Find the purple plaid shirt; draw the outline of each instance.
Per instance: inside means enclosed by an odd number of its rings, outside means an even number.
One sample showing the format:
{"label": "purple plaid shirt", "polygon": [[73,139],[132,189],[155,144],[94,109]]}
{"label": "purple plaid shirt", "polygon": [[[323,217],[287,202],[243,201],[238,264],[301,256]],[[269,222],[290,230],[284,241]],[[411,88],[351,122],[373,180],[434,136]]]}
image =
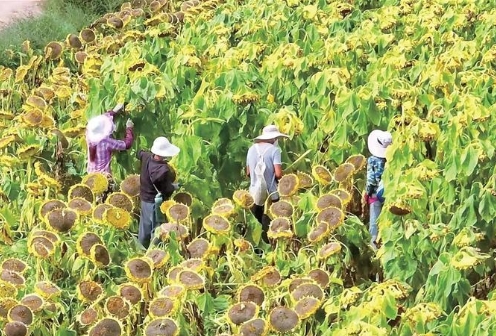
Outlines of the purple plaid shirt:
{"label": "purple plaid shirt", "polygon": [[[132,128],[126,128],[126,134],[124,140],[119,140],[109,137],[111,136],[105,138],[99,142],[96,146],[96,156],[94,161],[90,161],[88,158],[87,173],[95,172],[99,172],[111,174],[110,168],[110,164],[112,156],[112,151],[120,151],[128,149],[131,147],[134,137]],[[114,112],[113,111],[105,113],[113,119]],[[90,144],[88,144],[88,152],[89,148]]]}

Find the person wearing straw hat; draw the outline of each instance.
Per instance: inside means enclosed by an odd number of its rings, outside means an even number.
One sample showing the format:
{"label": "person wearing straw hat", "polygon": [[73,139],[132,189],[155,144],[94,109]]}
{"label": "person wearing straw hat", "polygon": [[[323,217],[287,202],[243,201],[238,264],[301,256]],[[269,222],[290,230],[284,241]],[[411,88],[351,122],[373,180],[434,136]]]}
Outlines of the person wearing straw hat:
{"label": "person wearing straw hat", "polygon": [[134,124],[129,118],[126,123],[126,133],[123,140],[118,140],[111,137],[116,128],[112,118],[124,108],[124,104],[118,104],[114,109],[105,113],[105,114],[94,117],[89,120],[86,129],[86,139],[88,150],[88,160],[87,169],[88,173],[95,172],[100,172],[106,175],[111,175],[110,163],[113,151],[121,151],[129,149],[132,145],[134,136],[133,131]]}
{"label": "person wearing straw hat", "polygon": [[371,244],[374,249],[377,249],[378,228],[377,219],[381,212],[383,203],[378,196],[379,189],[382,184],[382,176],[386,161],[386,150],[388,146],[392,144],[392,136],[390,132],[379,130],[373,130],[368,137],[368,149],[372,155],[367,160],[367,176],[366,189],[364,197],[364,202],[370,205],[369,230],[371,237]]}
{"label": "person wearing straw hat", "polygon": [[158,225],[156,213],[158,204],[156,204],[156,197],[160,194],[163,201],[169,199],[174,191],[179,187],[174,182],[176,178],[176,173],[168,163],[169,159],[179,154],[180,150],[177,146],[173,145],[166,137],[157,137],[154,141],[150,152],[141,150],[136,154],[141,163],[140,184],[140,189],[141,209],[138,236],[138,240],[144,248],[148,248],[152,237],[152,233]]}
{"label": "person wearing straw hat", "polygon": [[[289,136],[280,132],[275,125],[269,125],[263,128],[262,134],[258,136],[254,139],[254,143],[249,149],[247,155],[247,161],[246,172],[250,179],[250,191],[253,196],[253,188],[256,188],[258,180],[256,169],[260,159],[263,158],[264,169],[263,173],[263,177],[266,187],[266,193],[270,198],[271,202],[276,202],[280,199],[277,190],[277,186],[279,179],[283,176],[281,157],[281,150],[277,145],[279,138],[289,138]],[[267,232],[270,221],[268,217],[264,214],[264,208],[265,198],[258,201],[256,199],[252,210],[253,214],[262,225],[262,237],[265,242],[268,242]]]}

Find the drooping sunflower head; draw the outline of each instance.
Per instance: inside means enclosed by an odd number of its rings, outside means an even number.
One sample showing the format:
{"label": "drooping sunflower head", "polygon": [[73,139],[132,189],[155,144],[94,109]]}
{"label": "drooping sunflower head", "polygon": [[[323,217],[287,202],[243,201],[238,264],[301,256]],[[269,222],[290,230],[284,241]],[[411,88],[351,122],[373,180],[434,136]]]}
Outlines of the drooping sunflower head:
{"label": "drooping sunflower head", "polygon": [[230,322],[235,325],[240,325],[254,318],[258,315],[259,310],[259,306],[252,302],[240,302],[233,305],[229,308],[227,312],[227,316]]}
{"label": "drooping sunflower head", "polygon": [[300,319],[302,320],[314,315],[317,310],[321,305],[321,300],[318,299],[314,297],[305,297],[296,302],[294,309]]}
{"label": "drooping sunflower head", "polygon": [[320,222],[312,228],[310,232],[308,234],[308,240],[312,243],[316,243],[320,241],[326,237],[330,232],[330,227],[328,223],[324,222]]}
{"label": "drooping sunflower head", "polygon": [[167,317],[170,316],[176,312],[179,306],[178,301],[168,297],[158,297],[150,302],[149,311],[150,316],[153,318]]}
{"label": "drooping sunflower head", "polygon": [[393,203],[389,206],[389,211],[393,214],[399,216],[404,216],[409,214],[412,210],[412,208],[402,200],[398,200]]}
{"label": "drooping sunflower head", "polygon": [[34,156],[39,153],[40,149],[41,151],[41,146],[37,145],[29,145],[21,147],[17,150],[17,156],[21,159],[27,159]]}
{"label": "drooping sunflower head", "polygon": [[354,155],[349,157],[346,161],[346,163],[349,163],[353,165],[354,167],[355,172],[357,172],[364,168],[366,164],[367,160],[365,156],[360,154],[358,155]]}
{"label": "drooping sunflower head", "polygon": [[146,256],[150,258],[153,262],[153,268],[155,269],[159,269],[163,267],[167,262],[169,259],[169,255],[166,251],[156,248],[154,249],[149,250],[146,252]]}
{"label": "drooping sunflower head", "polygon": [[154,319],[149,322],[145,327],[144,336],[154,336],[158,335],[165,336],[177,336],[179,333],[179,329],[176,323],[173,319],[167,318],[157,318],[159,319]]}
{"label": "drooping sunflower head", "polygon": [[260,270],[251,277],[251,281],[256,281],[262,284],[266,287],[273,287],[277,285],[281,282],[281,275],[277,269],[273,266],[265,266],[264,268]]}
{"label": "drooping sunflower head", "polygon": [[167,274],[167,278],[170,283],[178,283],[178,277],[180,272],[185,269],[185,268],[179,265],[177,265],[170,268]]}
{"label": "drooping sunflower head", "polygon": [[269,229],[267,234],[269,238],[273,239],[282,238],[290,238],[294,235],[291,229],[291,224],[289,219],[284,217],[278,217],[271,221],[270,224]]}
{"label": "drooping sunflower head", "polygon": [[337,196],[341,199],[342,208],[346,207],[347,204],[351,201],[352,197],[352,195],[347,191],[343,189],[334,189],[329,192],[329,194]]}
{"label": "drooping sunflower head", "polygon": [[93,192],[89,186],[85,184],[81,183],[73,185],[69,190],[68,195],[69,200],[70,199],[77,198],[79,197],[87,200],[88,202],[93,203],[95,198]]}
{"label": "drooping sunflower head", "polygon": [[1,299],[6,298],[13,298],[17,297],[18,290],[16,286],[10,282],[0,281],[0,297]]}
{"label": "drooping sunflower head", "polygon": [[108,204],[99,204],[94,208],[93,213],[93,218],[97,224],[105,224],[106,222],[104,218],[104,215],[106,211],[113,208],[113,206]]}
{"label": "drooping sunflower head", "polygon": [[93,172],[83,177],[82,182],[82,184],[84,184],[90,188],[94,195],[100,195],[108,189],[109,183],[109,182],[106,176],[99,172]]}
{"label": "drooping sunflower head", "polygon": [[12,321],[5,324],[3,329],[4,333],[5,336],[26,336],[29,334],[29,330],[27,325],[25,323],[17,321]]}
{"label": "drooping sunflower head", "polygon": [[321,184],[325,186],[331,183],[333,179],[332,175],[327,168],[321,165],[317,165],[312,167],[312,176]]}
{"label": "drooping sunflower head", "polygon": [[186,221],[189,217],[190,212],[188,206],[180,203],[176,203],[168,208],[167,211],[167,218],[172,222],[182,222]]}
{"label": "drooping sunflower head", "polygon": [[140,175],[134,174],[135,175],[130,175],[128,176],[121,182],[120,187],[121,191],[127,195],[131,197],[136,197],[139,195],[140,191]]}
{"label": "drooping sunflower head", "polygon": [[0,140],[0,149],[2,149],[6,147],[10,144],[16,140],[16,136],[14,135],[9,135],[7,136],[6,136],[1,139]]}
{"label": "drooping sunflower head", "polygon": [[35,108],[31,109],[22,115],[22,120],[25,125],[29,127],[34,127],[40,125],[43,119],[44,114],[43,114],[42,110]]}
{"label": "drooping sunflower head", "polygon": [[3,269],[13,271],[22,274],[28,269],[28,265],[23,261],[17,258],[6,258],[1,264],[0,269]]}
{"label": "drooping sunflower head", "polygon": [[140,288],[136,285],[132,283],[125,283],[120,285],[119,286],[117,292],[118,294],[127,300],[133,305],[135,305],[141,301],[143,297],[143,294]]}
{"label": "drooping sunflower head", "polygon": [[268,324],[264,319],[260,318],[255,318],[250,320],[243,323],[240,327],[240,335],[261,336],[267,335],[268,331]]}
{"label": "drooping sunflower head", "polygon": [[33,94],[26,99],[26,103],[27,107],[36,108],[42,110],[44,110],[47,106],[47,105],[46,101],[42,98]]}
{"label": "drooping sunflower head", "polygon": [[11,308],[18,304],[18,303],[15,299],[8,297],[2,297],[4,298],[0,298],[0,320],[7,320],[8,316],[8,313]]}
{"label": "drooping sunflower head", "polygon": [[109,317],[105,317],[97,322],[95,325],[93,325],[89,331],[88,336],[121,336],[123,332],[123,328],[121,324],[117,319]]}
{"label": "drooping sunflower head", "polygon": [[64,233],[70,231],[76,224],[78,220],[78,214],[73,210],[65,208],[67,209],[56,209],[49,212],[46,216],[46,221],[50,228],[55,231]]}
{"label": "drooping sunflower head", "polygon": [[40,281],[35,283],[34,289],[36,293],[37,293],[44,298],[48,300],[52,300],[58,296],[60,295],[61,291],[58,286],[49,281]]}
{"label": "drooping sunflower head", "polygon": [[112,192],[108,197],[106,201],[106,203],[118,208],[122,209],[128,212],[132,212],[134,205],[133,201],[130,196],[122,192]]}
{"label": "drooping sunflower head", "polygon": [[61,43],[55,41],[51,41],[53,42],[48,43],[45,48],[45,56],[47,59],[54,60],[59,59],[62,54],[63,51],[63,47]]}
{"label": "drooping sunflower head", "polygon": [[27,294],[21,299],[20,303],[28,307],[31,311],[36,312],[40,311],[42,309],[45,302],[43,298],[40,295],[36,294]]}
{"label": "drooping sunflower head", "polygon": [[286,333],[292,331],[297,326],[299,322],[299,318],[296,312],[292,309],[285,307],[279,306],[281,307],[276,307],[272,309],[269,315],[269,327],[273,330],[280,333]]}
{"label": "drooping sunflower head", "polygon": [[205,263],[202,259],[198,258],[190,258],[192,259],[187,259],[182,262],[183,263],[178,264],[185,269],[188,269],[197,272],[201,271],[205,267]]}
{"label": "drooping sunflower head", "polygon": [[244,209],[250,209],[254,204],[254,200],[250,193],[246,190],[236,190],[233,195],[233,199],[235,203],[239,206]]}
{"label": "drooping sunflower head", "polygon": [[280,217],[285,217],[290,218],[293,214],[294,210],[292,204],[287,201],[281,200],[279,201],[271,204],[271,205],[269,209],[269,213],[272,219]]}
{"label": "drooping sunflower head", "polygon": [[198,290],[204,288],[205,284],[205,279],[197,273],[194,271],[186,269],[184,269],[178,273],[177,282],[183,285],[186,289],[191,290]]}
{"label": "drooping sunflower head", "polygon": [[34,317],[33,318],[33,313],[30,308],[22,304],[16,304],[9,310],[7,318],[8,318],[9,322],[18,321],[16,322],[21,322],[28,326],[32,324]]}
{"label": "drooping sunflower head", "polygon": [[159,293],[160,296],[164,297],[168,297],[173,299],[177,299],[182,297],[186,292],[186,289],[184,285],[180,284],[173,284],[171,285],[165,286]]}
{"label": "drooping sunflower head", "polygon": [[324,294],[323,290],[318,284],[311,282],[307,283],[303,283],[298,286],[290,293],[293,300],[296,302],[300,300],[305,297],[313,297],[319,299],[317,300],[322,300],[324,296]]}
{"label": "drooping sunflower head", "polygon": [[77,320],[81,325],[86,326],[94,324],[98,319],[99,315],[97,310],[96,309],[92,307],[87,307],[83,312],[77,316]]}
{"label": "drooping sunflower head", "polygon": [[330,206],[319,212],[316,219],[317,223],[326,222],[329,226],[330,230],[332,231],[336,230],[339,226],[341,226],[344,220],[344,214],[342,210],[336,207]]}
{"label": "drooping sunflower head", "polygon": [[280,196],[293,196],[298,191],[299,185],[299,179],[297,175],[295,174],[287,174],[282,177],[279,181],[278,186],[278,191]]}
{"label": "drooping sunflower head", "polygon": [[227,234],[230,232],[231,226],[229,222],[225,217],[213,214],[209,215],[203,219],[203,227],[208,231],[215,234]]}
{"label": "drooping sunflower head", "polygon": [[341,244],[338,242],[329,242],[321,247],[318,252],[318,255],[317,253],[319,259],[326,259],[332,255],[339,253],[341,250]]}
{"label": "drooping sunflower head", "polygon": [[131,303],[126,299],[120,296],[115,295],[107,298],[104,305],[106,313],[115,317],[121,320],[126,318],[129,314],[131,310]]}
{"label": "drooping sunflower head", "polygon": [[78,238],[76,242],[76,248],[79,255],[83,257],[90,258],[90,252],[92,247],[97,244],[103,244],[102,240],[101,239],[96,233],[90,232],[83,232]]}
{"label": "drooping sunflower head", "polygon": [[92,204],[85,199],[83,198],[77,197],[69,200],[68,204],[68,208],[69,208],[75,211],[80,215],[84,216],[89,215],[91,214],[93,210],[92,208]]}
{"label": "drooping sunflower head", "polygon": [[330,282],[330,276],[328,272],[322,269],[317,268],[312,270],[308,273],[308,277],[313,280],[323,288],[327,288]]}
{"label": "drooping sunflower head", "polygon": [[303,172],[297,172],[297,174],[299,182],[299,188],[306,189],[312,187],[314,183],[314,181],[311,175],[308,174]]}
{"label": "drooping sunflower head", "polygon": [[188,229],[185,225],[172,223],[164,223],[157,229],[159,234],[159,236],[162,241],[166,241],[173,236],[174,236],[176,240],[183,240],[189,237]]}
{"label": "drooping sunflower head", "polygon": [[98,267],[105,267],[109,265],[111,261],[109,252],[105,246],[97,243],[92,246],[90,250],[90,260]]}
{"label": "drooping sunflower head", "polygon": [[103,219],[104,223],[121,230],[127,230],[131,224],[132,220],[131,214],[127,211],[121,208],[115,207],[110,208],[106,209],[103,215]]}
{"label": "drooping sunflower head", "polygon": [[79,282],[77,286],[77,295],[79,300],[83,302],[93,302],[97,300],[104,292],[102,286],[98,283],[94,281],[90,280],[84,280]]}
{"label": "drooping sunflower head", "polygon": [[173,199],[175,202],[183,204],[189,207],[193,202],[193,198],[191,194],[187,192],[178,192],[180,193],[176,193],[173,197]]}
{"label": "drooping sunflower head", "polygon": [[152,277],[153,271],[153,262],[150,258],[146,257],[136,257],[138,258],[133,258],[127,261],[125,265],[125,271],[127,276],[132,282],[139,283],[146,283],[150,281]]}
{"label": "drooping sunflower head", "polygon": [[253,302],[258,305],[261,306],[265,300],[265,296],[264,292],[261,287],[258,286],[254,284],[243,285],[239,290],[238,295],[238,302]]}
{"label": "drooping sunflower head", "polygon": [[51,256],[55,253],[55,247],[54,243],[45,237],[37,236],[31,237],[28,241],[28,252],[34,255],[35,257],[43,259],[49,258]]}
{"label": "drooping sunflower head", "polygon": [[209,248],[210,250],[210,242],[207,240],[203,238],[196,238],[188,244],[187,249],[188,252],[191,258],[205,258],[208,254]]}
{"label": "drooping sunflower head", "polygon": [[214,214],[219,215],[224,217],[229,218],[235,215],[236,214],[234,205],[229,203],[225,203],[227,204],[220,205],[212,208],[212,214]]}
{"label": "drooping sunflower head", "polygon": [[349,163],[343,163],[337,167],[334,173],[334,178],[337,182],[341,183],[347,180],[353,175],[355,171],[355,167],[353,164]]}
{"label": "drooping sunflower head", "polygon": [[322,210],[330,206],[332,206],[341,209],[342,207],[342,199],[337,196],[333,194],[324,194],[318,198],[316,205],[317,210]]}
{"label": "drooping sunflower head", "polygon": [[85,42],[86,43],[90,43],[94,41],[96,37],[94,31],[88,28],[84,28],[86,29],[81,30],[80,35],[81,40]]}
{"label": "drooping sunflower head", "polygon": [[232,201],[230,199],[226,198],[221,198],[217,200],[216,200],[212,206],[212,208],[213,208],[224,205],[228,204],[229,205],[233,205]]}
{"label": "drooping sunflower head", "polygon": [[13,285],[18,288],[23,288],[25,284],[25,279],[22,274],[10,270],[2,269],[0,272],[0,280]]}

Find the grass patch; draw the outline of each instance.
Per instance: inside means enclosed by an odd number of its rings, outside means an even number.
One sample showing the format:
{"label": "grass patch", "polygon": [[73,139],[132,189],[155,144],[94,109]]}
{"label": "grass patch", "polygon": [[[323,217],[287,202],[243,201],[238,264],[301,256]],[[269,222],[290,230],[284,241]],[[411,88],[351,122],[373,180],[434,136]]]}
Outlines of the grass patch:
{"label": "grass patch", "polygon": [[41,15],[35,17],[22,19],[10,25],[6,28],[0,30],[0,65],[11,67],[15,67],[19,65],[22,56],[21,47],[22,43],[26,40],[31,41],[32,48],[42,50],[50,41],[63,41],[69,33],[76,33],[102,15],[106,13],[118,10],[124,0],[47,0],[43,7],[43,11]]}

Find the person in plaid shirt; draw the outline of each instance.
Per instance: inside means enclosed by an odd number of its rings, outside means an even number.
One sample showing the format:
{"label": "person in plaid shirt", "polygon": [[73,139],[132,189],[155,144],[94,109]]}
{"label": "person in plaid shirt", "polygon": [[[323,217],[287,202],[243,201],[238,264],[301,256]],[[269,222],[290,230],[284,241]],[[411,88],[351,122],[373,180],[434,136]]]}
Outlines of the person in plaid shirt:
{"label": "person in plaid shirt", "polygon": [[133,130],[134,123],[129,118],[126,123],[126,134],[123,140],[114,139],[111,135],[115,130],[115,125],[112,118],[124,108],[124,104],[118,104],[114,109],[89,120],[86,132],[86,138],[88,149],[88,156],[87,173],[100,172],[108,176],[111,176],[110,162],[114,151],[121,151],[129,149],[133,142],[134,137]]}
{"label": "person in plaid shirt", "polygon": [[371,244],[374,249],[377,249],[378,228],[377,221],[382,209],[383,203],[377,194],[381,183],[386,161],[385,155],[387,147],[392,144],[392,136],[389,132],[378,130],[373,130],[368,137],[368,146],[369,150],[372,155],[367,160],[367,176],[366,189],[364,197],[366,203],[370,205],[369,231],[371,235]]}

